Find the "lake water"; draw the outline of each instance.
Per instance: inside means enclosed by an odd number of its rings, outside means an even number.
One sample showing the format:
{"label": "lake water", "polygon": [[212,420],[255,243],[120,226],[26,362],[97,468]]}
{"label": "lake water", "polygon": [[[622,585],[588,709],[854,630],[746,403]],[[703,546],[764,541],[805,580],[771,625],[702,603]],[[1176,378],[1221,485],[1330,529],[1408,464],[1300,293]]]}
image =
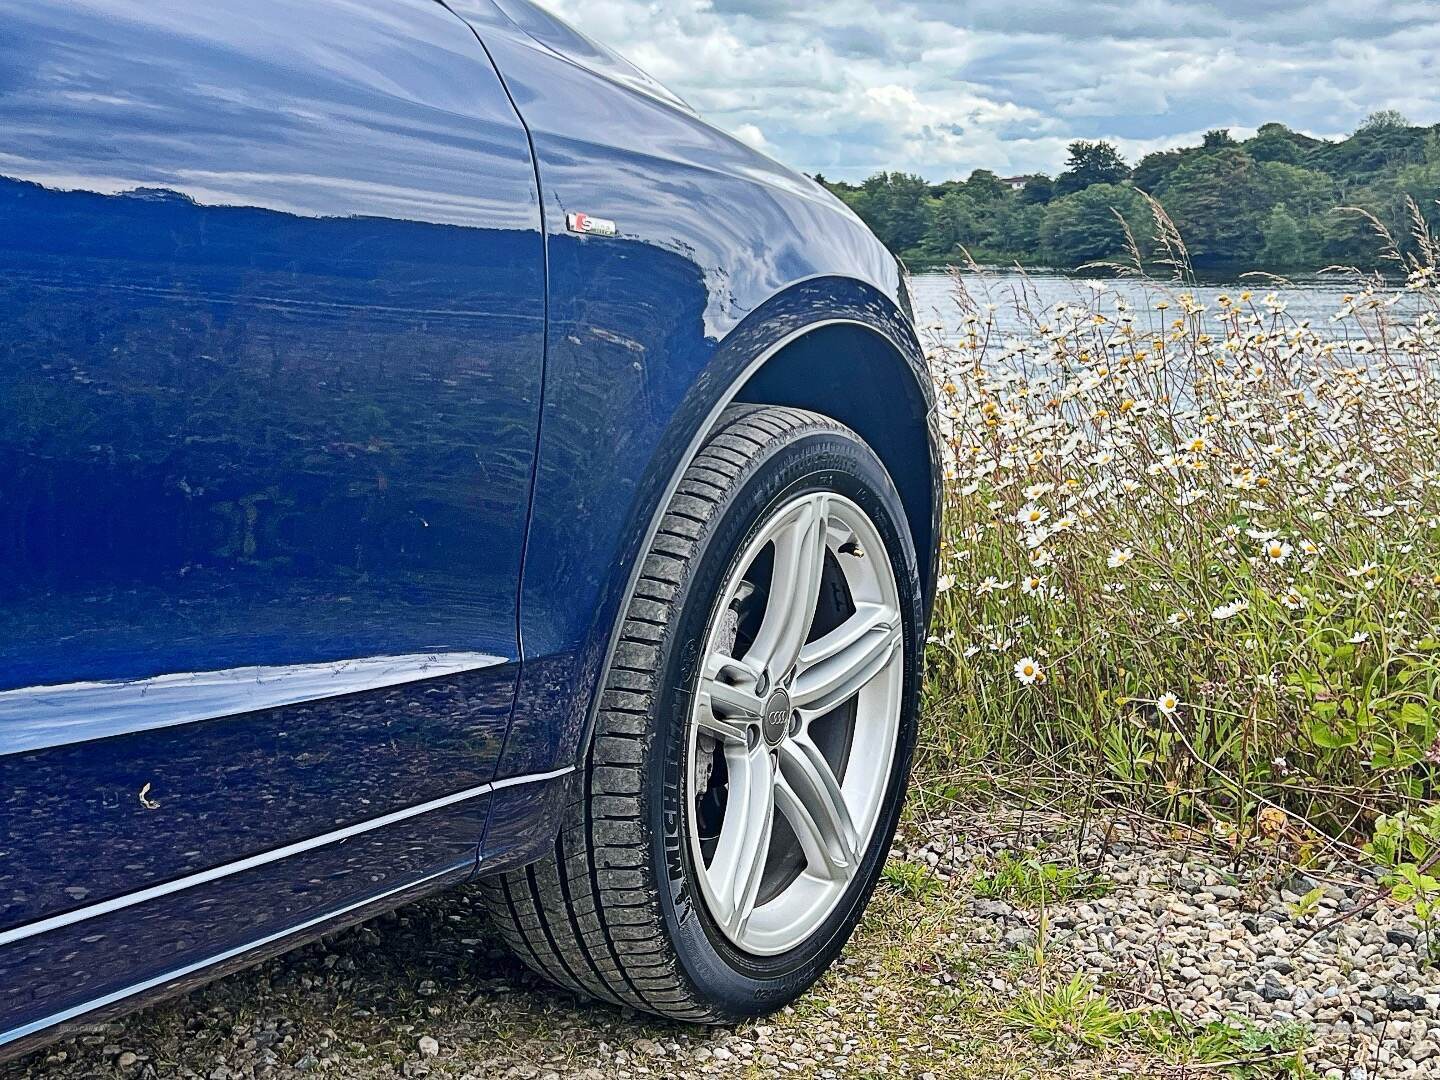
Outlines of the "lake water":
{"label": "lake water", "polygon": [[[1023,334],[1027,324],[1023,309],[1037,313],[1050,310],[1061,301],[1089,305],[1094,297],[1092,286],[1103,285],[1110,295],[1123,295],[1130,301],[1138,317],[1166,295],[1189,292],[1213,310],[1221,293],[1236,297],[1244,290],[1251,290],[1257,299],[1274,290],[1287,302],[1287,313],[1296,320],[1310,320],[1319,328],[1340,337],[1344,330],[1329,320],[1342,305],[1344,294],[1357,291],[1354,281],[1330,280],[1281,285],[1264,280],[1245,282],[1218,282],[1182,287],[1172,282],[1127,278],[1091,278],[1040,272],[1022,275],[1012,270],[963,275],[964,284],[977,302],[996,304],[995,316],[1001,336]],[[924,340],[931,340],[926,329],[939,325],[941,338],[954,335],[964,316],[956,301],[956,284],[947,273],[916,274],[912,279],[916,316]],[[1173,303],[1169,315],[1176,315]]]}

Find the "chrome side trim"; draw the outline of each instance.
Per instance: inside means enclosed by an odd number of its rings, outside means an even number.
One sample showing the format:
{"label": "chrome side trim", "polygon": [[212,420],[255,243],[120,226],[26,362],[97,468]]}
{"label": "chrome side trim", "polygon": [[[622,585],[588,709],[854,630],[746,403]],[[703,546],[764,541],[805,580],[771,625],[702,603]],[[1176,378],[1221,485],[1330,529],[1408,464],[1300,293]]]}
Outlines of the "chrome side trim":
{"label": "chrome side trim", "polygon": [[462,802],[514,786],[557,779],[574,771],[573,765],[551,772],[509,778],[489,783],[301,841],[142,890],[11,929],[0,933],[0,947],[124,909],[262,866]]}
{"label": "chrome side trim", "polygon": [[204,959],[151,978],[0,1034],[0,1047],[16,1042],[57,1025],[194,973],[219,964],[282,939],[335,920],[355,910],[378,903],[399,893],[417,888],[437,879],[463,870],[469,860],[367,898]]}

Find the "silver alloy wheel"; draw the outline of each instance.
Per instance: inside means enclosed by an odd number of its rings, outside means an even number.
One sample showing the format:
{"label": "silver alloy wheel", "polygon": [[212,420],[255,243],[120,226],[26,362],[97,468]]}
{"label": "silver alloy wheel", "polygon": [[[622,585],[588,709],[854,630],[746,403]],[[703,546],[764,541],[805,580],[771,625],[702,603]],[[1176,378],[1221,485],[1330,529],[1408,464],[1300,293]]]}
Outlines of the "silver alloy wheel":
{"label": "silver alloy wheel", "polygon": [[879,531],[859,506],[838,494],[816,491],[774,512],[733,567],[710,625],[688,729],[687,832],[701,892],[713,920],[736,947],[755,955],[777,955],[803,943],[837,907],[866,853],[886,794],[900,725],[903,682],[903,636],[898,585]]}

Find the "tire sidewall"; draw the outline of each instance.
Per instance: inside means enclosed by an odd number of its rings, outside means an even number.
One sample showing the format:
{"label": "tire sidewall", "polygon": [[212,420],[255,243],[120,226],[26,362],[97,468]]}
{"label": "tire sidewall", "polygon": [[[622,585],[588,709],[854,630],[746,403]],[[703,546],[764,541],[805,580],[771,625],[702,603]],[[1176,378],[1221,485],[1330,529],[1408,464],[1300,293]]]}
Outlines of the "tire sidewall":
{"label": "tire sidewall", "polygon": [[[706,525],[680,598],[679,613],[668,628],[661,660],[662,677],[655,702],[656,740],[648,757],[647,789],[662,914],[684,973],[699,997],[728,1017],[740,1018],[770,1012],[798,996],[835,960],[860,918],[884,864],[904,800],[914,746],[922,648],[922,601],[917,562],[900,499],[880,460],[853,432],[818,419],[775,440],[749,462]],[[863,510],[880,533],[897,582],[902,607],[904,663],[900,724],[887,790],[866,855],[844,898],[805,943],[781,955],[760,957],[737,950],[714,923],[697,888],[688,835],[690,810],[685,801],[689,719],[699,664],[723,586],[752,539],[779,508],[803,494],[824,490],[846,496]]]}

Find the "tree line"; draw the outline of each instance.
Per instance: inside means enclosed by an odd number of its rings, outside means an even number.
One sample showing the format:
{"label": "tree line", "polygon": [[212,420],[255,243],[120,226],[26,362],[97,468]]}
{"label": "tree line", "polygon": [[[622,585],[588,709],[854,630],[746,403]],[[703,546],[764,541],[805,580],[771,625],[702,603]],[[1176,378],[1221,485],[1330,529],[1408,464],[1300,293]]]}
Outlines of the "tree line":
{"label": "tree line", "polygon": [[1056,176],[1038,175],[1003,180],[990,170],[977,169],[967,179],[931,184],[918,175],[882,172],[857,185],[816,178],[852,207],[888,246],[916,269],[964,260],[1073,268],[1095,263],[1132,261],[1127,229],[1145,259],[1158,257],[1155,216],[1141,192],[1154,196],[1178,228],[1196,270],[1256,269],[1289,274],[1337,264],[1372,269],[1387,266],[1383,242],[1364,210],[1385,226],[1404,249],[1414,244],[1410,203],[1418,206],[1430,229],[1440,232],[1440,125],[1419,127],[1389,109],[1372,115],[1344,140],[1316,139],[1277,123],[1264,124],[1252,138],[1240,141],[1223,128],[1207,132],[1201,145],[1149,153],[1132,167],[1108,141],[1070,143],[1066,168]]}

